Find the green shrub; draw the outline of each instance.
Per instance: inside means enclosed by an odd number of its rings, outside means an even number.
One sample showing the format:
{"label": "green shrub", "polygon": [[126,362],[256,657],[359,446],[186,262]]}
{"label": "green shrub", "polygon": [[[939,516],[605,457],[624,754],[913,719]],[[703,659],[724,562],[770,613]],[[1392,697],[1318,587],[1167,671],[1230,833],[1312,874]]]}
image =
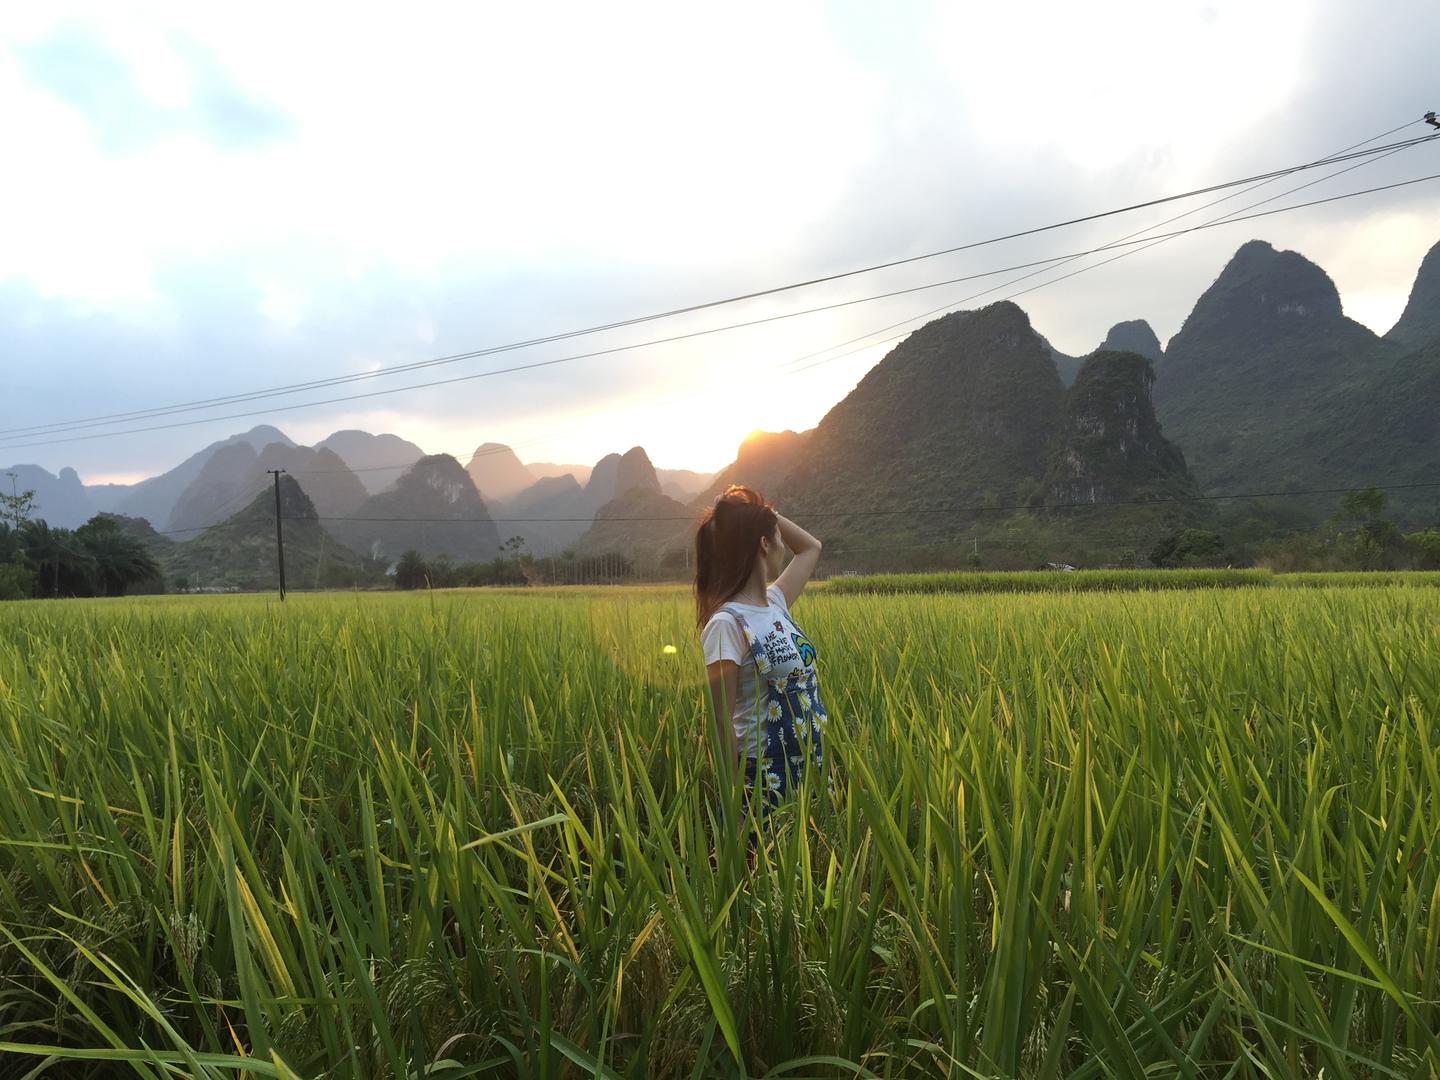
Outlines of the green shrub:
{"label": "green shrub", "polygon": [[30,598],[33,594],[34,575],[25,566],[15,563],[0,563],[0,600],[13,600]]}

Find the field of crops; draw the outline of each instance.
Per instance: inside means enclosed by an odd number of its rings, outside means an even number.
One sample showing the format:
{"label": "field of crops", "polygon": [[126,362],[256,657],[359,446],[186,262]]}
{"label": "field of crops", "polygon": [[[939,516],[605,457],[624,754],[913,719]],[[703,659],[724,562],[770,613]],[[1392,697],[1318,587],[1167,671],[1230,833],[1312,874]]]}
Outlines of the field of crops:
{"label": "field of crops", "polygon": [[1275,574],[1264,568],[1225,569],[1127,569],[1060,571],[955,571],[920,573],[886,573],[836,576],[823,583],[831,593],[951,593],[1164,591],[1251,587],[1335,587],[1440,586],[1440,571],[1380,571]]}
{"label": "field of crops", "polygon": [[825,590],[836,593],[974,593],[1055,592],[1181,591],[1216,588],[1269,587],[1278,578],[1266,569],[1155,569],[1003,571],[954,571],[919,573],[885,573],[836,576],[824,582]]}
{"label": "field of crops", "polygon": [[683,593],[668,588],[309,596],[177,598],[5,604],[0,621],[0,1074],[68,1076],[764,1076],[1434,1076],[1440,1067],[1440,748],[1440,589],[1396,587],[906,596],[806,594],[795,610],[819,650],[835,788],[784,816],[750,868],[736,830],[720,826],[699,652]]}

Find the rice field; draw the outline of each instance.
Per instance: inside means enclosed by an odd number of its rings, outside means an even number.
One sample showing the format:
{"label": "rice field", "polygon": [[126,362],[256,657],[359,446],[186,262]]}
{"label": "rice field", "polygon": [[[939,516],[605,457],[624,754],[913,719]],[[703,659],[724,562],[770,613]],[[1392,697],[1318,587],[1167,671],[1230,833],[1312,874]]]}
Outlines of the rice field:
{"label": "rice field", "polygon": [[1276,573],[1264,568],[1186,568],[1178,569],[1100,569],[1065,571],[948,571],[944,572],[859,574],[831,577],[822,586],[832,593],[954,593],[1162,591],[1249,587],[1333,587],[1440,586],[1440,571],[1379,571]]}
{"label": "rice field", "polygon": [[953,571],[922,573],[885,573],[836,576],[823,583],[827,591],[839,593],[977,593],[1038,592],[1187,591],[1201,589],[1269,586],[1282,579],[1265,569],[1112,569],[1013,571]]}
{"label": "rice field", "polygon": [[0,1075],[75,1077],[855,1076],[1040,1077],[1434,1077],[1439,1070],[1440,589],[1398,583],[1381,587],[896,596],[809,592],[795,607],[820,656],[834,786],[790,807],[749,865],[730,786],[718,784],[698,650],[684,592],[666,588],[332,595],[194,597],[6,604],[0,617]]}

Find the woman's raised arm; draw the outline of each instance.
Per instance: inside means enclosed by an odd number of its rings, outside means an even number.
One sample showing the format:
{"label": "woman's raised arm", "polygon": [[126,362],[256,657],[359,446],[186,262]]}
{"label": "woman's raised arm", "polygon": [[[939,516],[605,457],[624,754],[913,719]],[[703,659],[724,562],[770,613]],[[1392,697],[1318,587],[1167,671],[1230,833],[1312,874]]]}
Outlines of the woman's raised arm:
{"label": "woman's raised arm", "polygon": [[782,541],[793,553],[793,558],[775,581],[785,597],[787,606],[792,605],[800,595],[815,569],[822,550],[821,541],[782,515],[777,514],[777,521]]}

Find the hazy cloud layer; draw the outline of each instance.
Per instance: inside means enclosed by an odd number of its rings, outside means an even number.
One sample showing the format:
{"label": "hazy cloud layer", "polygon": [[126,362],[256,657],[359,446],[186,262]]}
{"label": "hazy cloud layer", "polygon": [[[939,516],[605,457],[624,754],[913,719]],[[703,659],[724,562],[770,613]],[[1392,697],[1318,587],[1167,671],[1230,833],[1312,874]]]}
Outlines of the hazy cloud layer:
{"label": "hazy cloud layer", "polygon": [[192,84],[185,101],[175,105],[156,100],[144,92],[130,63],[98,34],[83,25],[70,25],[38,40],[18,45],[14,51],[21,71],[35,87],[44,89],[72,108],[89,124],[96,146],[107,155],[137,153],[167,137],[193,135],[228,150],[252,149],[294,134],[289,118],[276,107],[242,93],[230,80],[207,48],[178,40],[170,42],[174,60],[182,65]]}
{"label": "hazy cloud layer", "polygon": [[[1440,8],[1415,0],[1374,8],[1299,1],[1268,3],[957,6],[737,5],[722,17],[677,5],[525,5],[517,11],[421,5],[381,19],[347,7],[172,8],[142,20],[101,5],[15,15],[0,36],[0,136],[22,167],[0,173],[7,240],[0,250],[1,429],[256,390],[494,345],[912,254],[1329,154],[1438,107],[1430,53],[1440,32]],[[395,431],[431,449],[463,453],[484,440],[510,441],[529,459],[588,461],[641,440],[661,466],[718,467],[749,428],[810,426],[889,345],[841,355],[820,351],[943,305],[979,306],[1087,264],[1000,287],[1019,273],[677,343],[442,387],[288,412],[280,406],[571,355],[973,273],[1100,244],[1194,207],[1185,203],[714,312],[223,411],[260,414],[129,436],[25,447],[46,437],[0,436],[0,460],[76,467],[85,478],[155,472],[209,441],[266,420],[306,442],[348,425]],[[1146,317],[1166,340],[1231,252],[1252,236],[1301,251],[1333,274],[1350,314],[1382,332],[1398,314],[1421,256],[1440,236],[1440,184],[1434,183],[1196,234],[1015,298],[1060,349],[1084,353],[1119,319]],[[1440,145],[1380,161],[1257,210],[1440,171]],[[1319,177],[1315,172],[1245,195],[1175,223],[1199,223]]]}

